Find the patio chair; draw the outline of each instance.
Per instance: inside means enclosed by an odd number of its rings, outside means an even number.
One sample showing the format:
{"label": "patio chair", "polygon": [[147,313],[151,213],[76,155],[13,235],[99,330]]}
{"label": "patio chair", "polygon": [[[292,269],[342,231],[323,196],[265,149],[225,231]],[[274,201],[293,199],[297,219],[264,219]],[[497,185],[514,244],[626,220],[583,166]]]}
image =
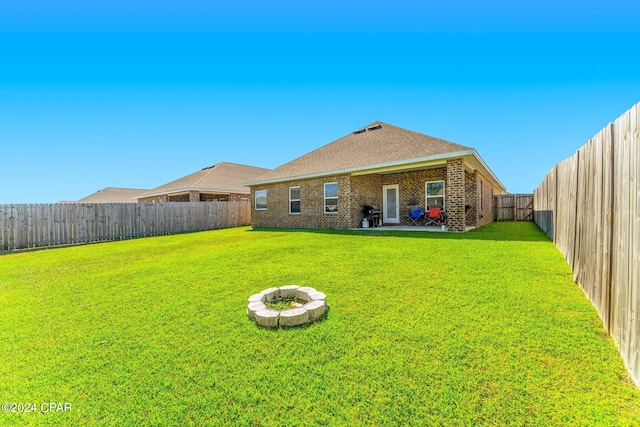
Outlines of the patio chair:
{"label": "patio chair", "polygon": [[410,225],[417,225],[415,226],[421,225],[421,224],[424,220],[424,209],[421,207],[413,207],[410,209],[410,213],[404,215],[409,221]]}
{"label": "patio chair", "polygon": [[444,220],[444,215],[441,207],[432,207],[429,208],[425,217],[426,222],[425,226],[431,225],[440,226]]}

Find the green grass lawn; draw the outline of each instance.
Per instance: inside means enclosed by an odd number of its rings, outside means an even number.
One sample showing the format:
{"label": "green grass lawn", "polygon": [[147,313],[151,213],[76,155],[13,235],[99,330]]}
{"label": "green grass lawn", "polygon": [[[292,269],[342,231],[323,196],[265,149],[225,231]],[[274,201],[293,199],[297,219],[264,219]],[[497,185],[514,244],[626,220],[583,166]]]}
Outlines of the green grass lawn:
{"label": "green grass lawn", "polygon": [[[629,378],[611,338],[607,337],[596,312],[572,279],[570,269],[553,244],[532,223],[497,223],[466,233],[386,233],[232,229],[37,251],[0,256],[0,402],[33,403],[70,402],[72,412],[0,413],[0,425],[181,425],[236,425],[259,426],[304,425],[519,425],[534,426],[567,425],[640,426],[640,394]],[[290,284],[310,286],[327,293],[330,310],[326,319],[301,328],[270,330],[257,327],[245,314],[247,297],[263,289]]]}

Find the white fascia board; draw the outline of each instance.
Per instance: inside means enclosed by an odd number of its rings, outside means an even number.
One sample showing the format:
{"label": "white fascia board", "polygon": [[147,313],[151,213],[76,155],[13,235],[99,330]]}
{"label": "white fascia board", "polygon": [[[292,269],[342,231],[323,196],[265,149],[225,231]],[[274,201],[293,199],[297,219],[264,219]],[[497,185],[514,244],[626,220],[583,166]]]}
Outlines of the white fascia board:
{"label": "white fascia board", "polygon": [[[285,177],[245,183],[241,184],[248,187],[282,182],[332,176],[344,174],[355,174],[362,175],[368,172],[375,173],[375,169],[380,169],[405,166],[408,167],[413,164],[443,161],[454,158],[462,158],[471,166],[477,169],[491,181],[501,190],[506,192],[506,188],[497,177],[480,156],[474,148],[453,152],[395,161],[330,171],[299,175]],[[470,163],[469,159],[473,159]]]}
{"label": "white fascia board", "polygon": [[495,182],[493,183],[498,186],[500,190],[506,192],[506,188],[493,172],[479,155],[475,149],[471,149],[473,157],[474,157],[484,171],[490,176],[486,177]]}
{"label": "white fascia board", "polygon": [[252,186],[297,180],[314,178],[326,176],[332,176],[350,173],[363,172],[383,168],[387,168],[395,166],[402,166],[414,163],[427,162],[431,161],[444,160],[451,158],[462,157],[469,155],[473,155],[474,149],[447,153],[420,157],[368,165],[342,169],[308,174],[278,178],[267,180],[243,183],[243,186]]}

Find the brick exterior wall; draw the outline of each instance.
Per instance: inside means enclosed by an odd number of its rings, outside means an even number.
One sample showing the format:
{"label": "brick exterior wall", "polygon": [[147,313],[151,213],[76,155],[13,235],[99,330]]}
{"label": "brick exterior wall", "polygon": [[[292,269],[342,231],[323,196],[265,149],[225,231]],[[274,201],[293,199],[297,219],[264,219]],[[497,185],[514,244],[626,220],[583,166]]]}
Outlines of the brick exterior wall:
{"label": "brick exterior wall", "polygon": [[189,194],[180,194],[178,195],[169,195],[168,197],[168,201],[171,202],[189,202]]}
{"label": "brick exterior wall", "polygon": [[447,160],[447,181],[445,185],[445,207],[447,214],[447,229],[451,231],[465,231],[466,220],[465,217],[465,177],[464,162],[462,158]]}
{"label": "brick exterior wall", "polygon": [[486,225],[493,221],[494,216],[493,209],[493,200],[494,188],[489,181],[476,171],[472,173],[465,172],[465,197],[466,205],[470,207],[466,211],[466,226],[475,227]]}
{"label": "brick exterior wall", "polygon": [[[405,217],[411,205],[426,206],[425,182],[444,180],[445,184],[445,209],[448,215],[447,226],[450,231],[464,231],[466,226],[475,227],[487,224],[493,220],[492,185],[476,172],[470,173],[465,171],[463,159],[448,160],[446,167],[380,175],[375,174],[352,176],[348,175],[293,181],[251,187],[252,223],[253,227],[298,228],[336,228],[340,229],[361,227],[363,205],[370,205],[381,210],[383,201],[382,192],[383,185],[399,185],[400,219],[401,224],[409,225],[409,221]],[[338,182],[338,214],[324,214],[324,183]],[[289,187],[300,187],[300,214],[289,214]],[[255,192],[259,190],[267,190],[267,210],[255,210]],[[470,206],[465,216],[465,204]]]}
{"label": "brick exterior wall", "polygon": [[[251,187],[252,221],[252,226],[257,228],[262,227],[291,228],[335,228],[342,229],[355,227],[351,218],[351,206],[350,195],[351,178],[348,174],[339,176],[304,180],[299,180]],[[338,182],[338,213],[324,213],[324,183]],[[300,186],[300,214],[289,214],[289,187]],[[267,190],[267,210],[255,210],[255,192],[260,190]]]}
{"label": "brick exterior wall", "polygon": [[494,191],[494,187],[482,175],[478,174],[478,192],[481,198],[478,203],[479,205],[478,212],[482,217],[478,217],[477,224],[478,227],[491,223],[494,219],[493,205]]}
{"label": "brick exterior wall", "polygon": [[361,227],[363,217],[362,210],[364,205],[371,206],[379,210],[382,210],[382,179],[380,175],[362,175],[351,177],[351,190],[350,195],[351,217],[351,223],[353,228]]}
{"label": "brick exterior wall", "polygon": [[470,173],[465,170],[465,226],[470,227],[475,227],[478,219],[479,196],[477,171]]}

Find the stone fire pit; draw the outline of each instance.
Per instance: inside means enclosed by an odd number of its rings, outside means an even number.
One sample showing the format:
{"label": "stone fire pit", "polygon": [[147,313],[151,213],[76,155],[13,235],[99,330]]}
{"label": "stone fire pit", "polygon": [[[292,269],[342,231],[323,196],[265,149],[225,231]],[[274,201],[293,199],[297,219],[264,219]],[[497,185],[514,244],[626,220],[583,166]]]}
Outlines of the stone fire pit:
{"label": "stone fire pit", "polygon": [[[326,295],[310,287],[301,287],[297,285],[288,285],[286,286],[269,288],[251,296],[248,299],[247,315],[251,318],[255,320],[258,325],[266,327],[276,328],[280,326],[296,326],[315,321],[325,313],[328,307],[326,301]],[[294,297],[307,302],[289,309],[281,310],[271,309],[264,303],[288,297]]]}

